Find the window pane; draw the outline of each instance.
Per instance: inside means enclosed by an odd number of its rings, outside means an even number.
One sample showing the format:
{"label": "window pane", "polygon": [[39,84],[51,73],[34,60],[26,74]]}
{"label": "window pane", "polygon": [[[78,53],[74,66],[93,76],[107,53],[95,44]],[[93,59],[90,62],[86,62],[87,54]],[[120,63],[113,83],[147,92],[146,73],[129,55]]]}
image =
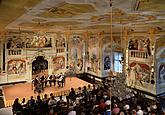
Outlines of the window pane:
{"label": "window pane", "polygon": [[120,62],[121,61],[122,53],[116,52],[114,52],[114,71],[117,72],[122,72],[122,66]]}

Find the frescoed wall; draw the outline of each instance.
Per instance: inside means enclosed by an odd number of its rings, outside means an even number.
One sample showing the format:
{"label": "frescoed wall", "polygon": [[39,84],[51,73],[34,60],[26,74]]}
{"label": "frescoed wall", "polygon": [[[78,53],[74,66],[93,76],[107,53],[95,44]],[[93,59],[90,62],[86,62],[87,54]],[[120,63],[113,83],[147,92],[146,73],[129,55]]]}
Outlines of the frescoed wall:
{"label": "frescoed wall", "polygon": [[151,40],[149,37],[145,36],[135,36],[134,38],[130,38],[128,42],[128,54],[127,60],[128,66],[126,70],[127,74],[127,85],[133,88],[147,92],[149,92],[155,94],[156,92],[155,88],[156,84],[156,80],[154,74],[155,71],[154,66],[154,45],[153,41],[155,40]]}
{"label": "frescoed wall", "polygon": [[44,35],[35,35],[32,37],[27,37],[26,40],[26,48],[40,48],[47,47],[51,47],[51,42],[52,38],[48,36]]}
{"label": "frescoed wall", "polygon": [[70,47],[69,50],[69,66],[70,70],[79,72],[83,71],[83,57],[84,49],[83,51],[84,47],[83,36],[80,34],[75,34],[71,35],[71,38],[69,42]]}
{"label": "frescoed wall", "polygon": [[110,70],[111,68],[111,61],[110,56],[105,56],[104,59],[104,63],[103,61],[104,66],[104,70]]}
{"label": "frescoed wall", "polygon": [[163,63],[159,66],[158,71],[159,74],[158,75],[158,84],[164,84],[165,82],[165,62],[163,65]]}
{"label": "frescoed wall", "polygon": [[112,67],[112,59],[110,58],[112,58],[111,54],[111,50],[110,37],[111,36],[108,35],[104,36],[102,43],[103,41],[102,55],[102,74],[104,77],[109,76],[109,72]]}
{"label": "frescoed wall", "polygon": [[64,35],[60,33],[61,34],[58,34],[56,39],[55,40],[55,47],[58,47],[56,48],[61,47],[66,47],[65,39]]}
{"label": "frescoed wall", "polygon": [[131,86],[137,85],[143,87],[145,86],[144,82],[149,83],[150,83],[151,78],[150,77],[151,75],[150,70],[151,72],[150,68],[152,68],[148,65],[143,63],[136,62],[132,62],[131,64],[130,62],[130,78]]}
{"label": "frescoed wall", "polygon": [[12,59],[8,61],[7,69],[7,73],[10,74],[22,74],[26,72],[26,64],[25,60],[19,59]]}
{"label": "frescoed wall", "polygon": [[148,56],[151,56],[152,55],[153,45],[154,45],[153,40],[152,41],[149,37],[145,36],[137,36],[133,38],[130,38],[128,45],[128,49],[131,50],[142,51],[147,52]]}
{"label": "frescoed wall", "polygon": [[156,73],[157,79],[156,77],[157,81],[157,94],[164,94],[165,90],[165,47],[164,42],[165,44],[165,38],[163,37],[159,38],[156,40],[156,67],[157,67],[156,71],[157,69]]}
{"label": "frescoed wall", "polygon": [[87,51],[89,55],[87,56],[89,56],[87,60],[88,70],[88,72],[91,72],[97,75],[98,75],[99,70],[100,72],[100,67],[99,52],[99,39],[97,35],[98,34],[93,34],[89,35],[89,38],[87,42],[88,43],[87,47],[88,51]]}
{"label": "frescoed wall", "polygon": [[7,49],[22,48],[38,48],[51,47],[52,45],[52,35],[46,34],[47,33],[43,33],[37,32],[39,33],[22,33],[18,34],[18,33],[12,36],[8,37],[7,48]]}
{"label": "frescoed wall", "polygon": [[59,69],[64,69],[65,67],[65,57],[61,56],[58,56],[53,58],[53,63],[54,71],[61,70]]}
{"label": "frescoed wall", "polygon": [[[165,57],[163,58],[161,58],[157,59],[157,94],[161,94],[165,92]],[[165,55],[165,53],[163,53],[164,57]],[[165,52],[165,50],[163,51]]]}

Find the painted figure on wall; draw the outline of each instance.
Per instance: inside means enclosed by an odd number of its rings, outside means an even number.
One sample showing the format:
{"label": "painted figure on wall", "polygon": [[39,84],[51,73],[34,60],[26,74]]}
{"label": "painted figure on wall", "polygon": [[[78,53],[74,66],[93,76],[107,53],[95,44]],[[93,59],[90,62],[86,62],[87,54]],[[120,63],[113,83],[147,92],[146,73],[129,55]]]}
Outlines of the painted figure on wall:
{"label": "painted figure on wall", "polygon": [[92,34],[89,36],[88,43],[88,50],[89,54],[88,67],[88,71],[93,72],[97,74],[98,74],[99,70],[100,70],[99,65],[99,60],[98,62],[99,55],[98,51],[99,53],[99,44],[98,40],[99,42],[98,37],[96,34]]}
{"label": "painted figure on wall", "polygon": [[77,66],[78,71],[82,71],[83,65],[83,60],[82,59],[78,59]]}
{"label": "painted figure on wall", "polygon": [[134,80],[130,82],[134,82],[136,86],[138,83],[138,82],[142,85],[140,86],[144,86],[143,82],[144,83],[145,82],[150,83],[150,67],[146,64],[139,63],[133,62],[130,64],[130,70],[131,68],[130,73],[130,80]]}
{"label": "painted figure on wall", "polygon": [[34,36],[32,37],[28,37],[26,40],[26,48],[40,48],[47,47],[51,47],[51,40],[52,38],[51,37],[43,36]]}
{"label": "painted figure on wall", "polygon": [[65,58],[63,56],[59,56],[54,58],[53,59],[54,69],[55,71],[58,70],[66,68],[65,67]]}
{"label": "painted figure on wall", "polygon": [[31,35],[27,35],[23,37],[20,37],[20,35],[16,35],[12,37],[8,38],[7,47],[8,49],[19,48],[26,48],[24,47],[29,48],[38,48],[49,47],[53,46],[51,44],[51,39],[53,39],[49,36],[43,35],[37,35],[33,34]]}
{"label": "painted figure on wall", "polygon": [[14,59],[16,60],[12,60],[8,61],[8,63],[7,70],[8,74],[21,74],[26,72],[26,64],[24,60],[18,59]]}
{"label": "painted figure on wall", "polygon": [[149,38],[145,39],[147,38],[138,38],[140,39],[136,38],[138,39],[134,38],[136,39],[130,39],[129,44],[128,46],[129,50],[133,50],[146,51],[149,56],[151,56],[151,44],[149,43],[151,43]]}
{"label": "painted figure on wall", "polygon": [[105,56],[104,61],[104,70],[109,70],[111,66],[109,65],[111,65],[111,61],[109,56]]}
{"label": "painted figure on wall", "polygon": [[25,41],[21,38],[18,36],[14,36],[10,38],[8,38],[7,47],[7,49],[22,48],[26,47],[25,46]]}
{"label": "painted figure on wall", "polygon": [[71,36],[70,43],[70,70],[75,71],[77,71],[78,72],[83,70],[83,55],[82,57],[83,53],[83,50],[82,50],[84,46],[83,45],[84,42],[83,41],[82,36],[78,34],[75,34]]}
{"label": "painted figure on wall", "polygon": [[164,83],[165,83],[165,64],[161,65],[159,67],[159,77],[158,75],[159,81],[158,79],[159,84]]}
{"label": "painted figure on wall", "polygon": [[65,38],[61,36],[61,37],[55,40],[55,46],[58,47],[65,47]]}

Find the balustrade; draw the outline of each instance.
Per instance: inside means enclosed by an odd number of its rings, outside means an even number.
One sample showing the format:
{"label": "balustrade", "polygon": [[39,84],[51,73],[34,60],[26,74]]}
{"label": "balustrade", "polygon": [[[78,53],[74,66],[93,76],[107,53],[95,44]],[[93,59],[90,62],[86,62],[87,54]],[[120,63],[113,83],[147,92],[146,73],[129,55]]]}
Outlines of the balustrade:
{"label": "balustrade", "polygon": [[56,51],[58,53],[63,53],[65,51],[64,48],[57,48]]}
{"label": "balustrade", "polygon": [[21,55],[22,54],[22,50],[20,49],[11,49],[13,50],[8,50],[8,55]]}
{"label": "balustrade", "polygon": [[131,57],[138,58],[142,58],[147,59],[148,57],[148,53],[145,51],[131,50],[129,52],[129,56]]}

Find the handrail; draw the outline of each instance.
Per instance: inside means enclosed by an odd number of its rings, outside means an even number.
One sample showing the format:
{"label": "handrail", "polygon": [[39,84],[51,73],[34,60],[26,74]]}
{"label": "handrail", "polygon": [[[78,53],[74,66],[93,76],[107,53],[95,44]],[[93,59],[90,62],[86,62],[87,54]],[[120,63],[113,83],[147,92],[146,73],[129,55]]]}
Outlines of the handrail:
{"label": "handrail", "polygon": [[22,49],[8,49],[8,55],[21,55],[22,53]]}
{"label": "handrail", "polygon": [[148,57],[148,53],[145,51],[133,50],[129,50],[129,55],[130,57],[139,58],[147,59]]}

